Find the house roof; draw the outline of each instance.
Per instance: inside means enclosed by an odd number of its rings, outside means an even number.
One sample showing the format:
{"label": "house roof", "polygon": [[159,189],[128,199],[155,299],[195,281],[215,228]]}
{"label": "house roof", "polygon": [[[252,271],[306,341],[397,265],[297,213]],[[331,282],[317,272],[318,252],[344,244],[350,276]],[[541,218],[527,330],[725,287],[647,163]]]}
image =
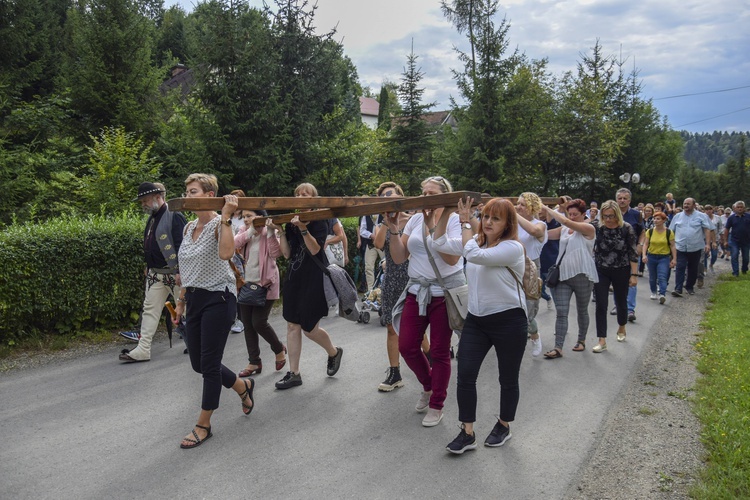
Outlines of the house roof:
{"label": "house roof", "polygon": [[375,98],[365,97],[359,97],[360,105],[360,111],[361,115],[373,116],[377,117],[379,113],[379,102]]}

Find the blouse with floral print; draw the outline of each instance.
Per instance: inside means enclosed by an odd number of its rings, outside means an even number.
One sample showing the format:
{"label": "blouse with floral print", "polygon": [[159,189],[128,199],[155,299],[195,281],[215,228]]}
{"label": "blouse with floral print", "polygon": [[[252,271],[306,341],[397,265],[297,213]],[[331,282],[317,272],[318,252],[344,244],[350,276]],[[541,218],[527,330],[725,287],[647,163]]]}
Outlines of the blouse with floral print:
{"label": "blouse with floral print", "polygon": [[632,226],[625,221],[623,227],[610,229],[602,224],[597,228],[594,255],[596,266],[609,269],[616,269],[629,266],[631,262],[638,262],[638,257],[636,249],[637,239],[635,232]]}

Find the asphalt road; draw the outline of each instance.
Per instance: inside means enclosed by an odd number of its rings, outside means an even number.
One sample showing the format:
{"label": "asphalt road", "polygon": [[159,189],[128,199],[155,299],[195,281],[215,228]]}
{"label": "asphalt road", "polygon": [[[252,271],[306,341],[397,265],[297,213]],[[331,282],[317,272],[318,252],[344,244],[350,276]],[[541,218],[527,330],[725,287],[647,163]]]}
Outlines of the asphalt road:
{"label": "asphalt road", "polygon": [[[571,352],[578,331],[573,310],[563,359],[532,358],[529,347],[521,368],[521,398],[510,441],[498,449],[480,446],[493,426],[499,403],[496,358],[491,350],[478,379],[479,403],[475,427],[480,448],[457,457],[446,452],[444,447],[458,434],[455,394],[455,363],[442,423],[432,428],[424,428],[414,406],[422,390],[411,372],[402,364],[406,386],[391,393],[379,393],[376,388],[386,375],[385,331],[375,315],[369,324],[357,324],[340,318],[323,320],[323,326],[344,350],[341,369],[335,377],[325,376],[326,353],[306,338],[303,343],[301,369],[304,385],[285,391],[276,391],[273,384],[284,374],[273,370],[273,353],[261,342],[264,372],[256,377],[256,411],[244,417],[237,394],[226,389],[212,422],[214,436],[198,449],[181,450],[178,443],[196,422],[201,396],[202,377],[192,371],[180,341],[170,350],[163,334],[157,336],[149,363],[123,364],[117,361],[118,350],[0,375],[0,435],[0,497],[9,499],[192,498],[466,498],[561,498],[591,453],[606,414],[626,386],[660,312],[669,307],[648,299],[647,277],[639,280],[637,322],[629,324],[626,343],[615,341],[616,321],[609,315],[609,352],[595,354],[590,351],[595,344],[594,303],[590,303],[591,322],[586,353]],[[223,363],[237,371],[245,367],[246,353],[243,335],[230,335]],[[555,313],[542,302],[538,319],[546,352],[553,345]],[[279,315],[271,323],[284,340],[287,327]]]}

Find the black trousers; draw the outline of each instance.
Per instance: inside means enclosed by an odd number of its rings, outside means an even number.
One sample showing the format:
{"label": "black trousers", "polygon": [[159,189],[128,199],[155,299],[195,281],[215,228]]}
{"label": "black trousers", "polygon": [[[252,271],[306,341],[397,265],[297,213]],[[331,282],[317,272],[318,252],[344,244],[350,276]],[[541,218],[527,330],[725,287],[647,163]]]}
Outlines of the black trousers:
{"label": "black trousers", "polygon": [[483,361],[490,349],[494,346],[499,368],[500,398],[500,419],[507,422],[514,420],[520,396],[519,383],[519,372],[526,346],[528,333],[528,323],[524,309],[517,308],[481,317],[468,313],[458,347],[457,398],[459,409],[459,422],[475,422],[477,399],[476,381]]}
{"label": "black trousers", "polygon": [[231,388],[237,380],[237,375],[221,363],[229,332],[236,318],[236,296],[227,290],[220,292],[191,287],[186,288],[186,319],[185,330],[190,360],[193,370],[203,375],[203,391],[201,409],[211,411],[219,407],[221,387]]}
{"label": "black trousers", "polygon": [[630,266],[614,269],[604,268],[597,266],[599,282],[594,285],[594,290],[596,301],[596,321],[597,337],[607,337],[608,296],[610,284],[612,285],[614,294],[614,303],[617,309],[617,321],[620,326],[626,325],[628,313],[627,299],[631,270]]}
{"label": "black trousers", "polygon": [[259,342],[259,334],[269,344],[274,354],[278,354],[282,352],[284,348],[275,331],[268,321],[269,315],[276,300],[266,300],[265,306],[261,307],[245,305],[237,305],[241,320],[244,326],[244,334],[248,355],[249,363],[257,365],[261,362]]}

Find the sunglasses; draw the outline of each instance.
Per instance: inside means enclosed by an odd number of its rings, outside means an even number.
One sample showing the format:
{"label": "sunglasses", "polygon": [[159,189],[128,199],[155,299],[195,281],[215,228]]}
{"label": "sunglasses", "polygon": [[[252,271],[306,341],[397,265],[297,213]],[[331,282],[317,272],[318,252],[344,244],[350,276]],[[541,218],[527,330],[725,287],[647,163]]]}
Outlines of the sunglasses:
{"label": "sunglasses", "polygon": [[391,190],[381,193],[380,197],[388,197],[393,196],[397,193],[394,192],[396,191]]}
{"label": "sunglasses", "polygon": [[602,219],[607,220],[612,220],[617,218],[616,215],[612,214],[613,215],[601,215]]}

